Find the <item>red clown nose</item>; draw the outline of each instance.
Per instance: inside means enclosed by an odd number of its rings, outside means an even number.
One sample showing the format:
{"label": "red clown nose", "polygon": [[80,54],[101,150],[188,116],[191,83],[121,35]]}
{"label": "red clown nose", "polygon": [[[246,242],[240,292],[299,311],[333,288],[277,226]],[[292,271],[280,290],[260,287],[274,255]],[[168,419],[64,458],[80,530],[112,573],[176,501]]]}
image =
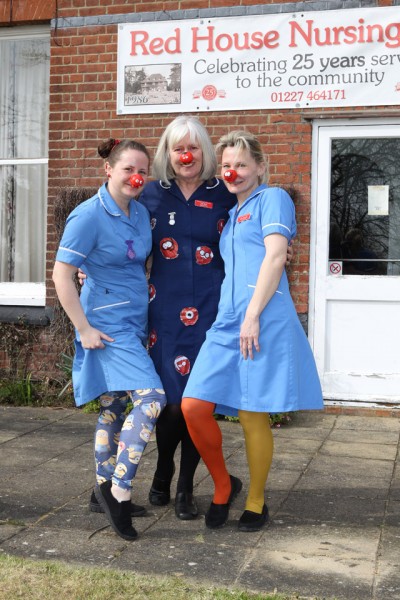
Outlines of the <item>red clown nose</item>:
{"label": "red clown nose", "polygon": [[232,170],[227,170],[224,174],[224,179],[228,182],[234,182],[238,176],[237,172],[235,170],[231,169]]}
{"label": "red clown nose", "polygon": [[129,178],[129,182],[132,187],[137,188],[142,187],[144,183],[144,180],[142,176],[138,174],[134,174]]}
{"label": "red clown nose", "polygon": [[193,160],[193,154],[190,152],[186,152],[181,154],[179,159],[182,164],[190,164]]}

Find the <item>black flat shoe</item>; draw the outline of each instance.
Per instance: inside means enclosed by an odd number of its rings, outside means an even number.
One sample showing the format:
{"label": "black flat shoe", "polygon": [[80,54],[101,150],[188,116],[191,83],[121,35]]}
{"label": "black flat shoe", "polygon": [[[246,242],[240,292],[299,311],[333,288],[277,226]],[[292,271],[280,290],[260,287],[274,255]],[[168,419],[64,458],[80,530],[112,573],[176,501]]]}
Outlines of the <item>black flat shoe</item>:
{"label": "black flat shoe", "polygon": [[166,480],[161,479],[155,475],[149,492],[149,500],[150,504],[158,506],[163,506],[167,505],[170,501],[170,488],[171,482],[175,472],[175,464],[173,464],[173,469],[172,474],[170,479]]}
{"label": "black flat shoe", "polygon": [[[97,513],[105,513],[102,507],[97,500],[94,490],[93,490],[90,498],[89,507],[89,511]],[[131,513],[132,517],[137,517],[146,516],[147,512],[145,507],[131,502]]]}
{"label": "black flat shoe", "polygon": [[264,504],[261,514],[253,512],[254,511],[245,510],[239,519],[238,528],[240,531],[251,532],[259,531],[268,521],[269,517],[268,509],[266,505]]}
{"label": "black flat shoe", "polygon": [[131,542],[137,538],[137,531],[133,528],[132,524],[130,500],[119,502],[114,498],[111,491],[112,481],[106,481],[96,488],[95,489],[95,494],[99,503],[103,508],[112,528],[118,536]]}
{"label": "black flat shoe", "polygon": [[227,504],[215,504],[211,502],[210,506],[205,516],[205,523],[208,528],[215,529],[223,527],[228,519],[230,505],[242,489],[242,483],[240,479],[230,475],[231,485],[231,492]]}
{"label": "black flat shoe", "polygon": [[182,520],[191,520],[195,519],[198,515],[198,508],[194,497],[192,493],[184,492],[177,492],[175,499],[175,513],[177,517]]}

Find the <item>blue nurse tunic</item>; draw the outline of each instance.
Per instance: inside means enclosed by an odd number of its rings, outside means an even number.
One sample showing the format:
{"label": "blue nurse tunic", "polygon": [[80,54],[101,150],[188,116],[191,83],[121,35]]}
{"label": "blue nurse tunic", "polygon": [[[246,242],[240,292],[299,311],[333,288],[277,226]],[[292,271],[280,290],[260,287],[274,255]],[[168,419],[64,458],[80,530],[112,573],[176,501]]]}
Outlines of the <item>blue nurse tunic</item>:
{"label": "blue nurse tunic", "polygon": [[219,249],[220,234],[229,217],[228,211],[236,204],[236,196],[230,194],[222,181],[215,179],[201,185],[187,201],[174,181],[167,186],[158,180],[147,184],[141,195],[140,200],[150,212],[153,238],[153,261],[150,280],[149,329],[149,340],[150,354],[163,383],[168,403],[176,404],[181,402],[183,390],[207,331],[216,317],[224,268]]}
{"label": "blue nurse tunic", "polygon": [[145,261],[151,250],[151,232],[148,211],[136,201],[131,201],[129,219],[121,210],[109,194],[105,183],[95,196],[79,205],[69,215],[55,260],[83,268],[87,275],[80,298],[83,309],[90,324],[113,338],[114,342],[104,342],[105,349],[84,349],[76,331],[73,382],[75,401],[78,406],[87,403],[105,392],[163,387],[146,350],[148,306],[148,288],[145,270]]}
{"label": "blue nurse tunic", "polygon": [[225,265],[226,276],[222,286],[217,318],[208,333],[184,392],[185,396],[194,397],[217,404],[217,412],[223,414],[235,414],[238,409],[249,411],[271,413],[304,409],[319,409],[323,407],[321,387],[312,351],[291,299],[287,277],[284,270],[276,292],[260,315],[260,352],[255,351],[253,360],[244,360],[239,347],[240,328],[249,302],[253,294],[261,264],[265,256],[264,236],[276,233],[282,234],[290,241],[296,234],[295,210],[291,198],[284,190],[260,185],[240,207],[230,210],[230,219],[221,236],[220,248]]}

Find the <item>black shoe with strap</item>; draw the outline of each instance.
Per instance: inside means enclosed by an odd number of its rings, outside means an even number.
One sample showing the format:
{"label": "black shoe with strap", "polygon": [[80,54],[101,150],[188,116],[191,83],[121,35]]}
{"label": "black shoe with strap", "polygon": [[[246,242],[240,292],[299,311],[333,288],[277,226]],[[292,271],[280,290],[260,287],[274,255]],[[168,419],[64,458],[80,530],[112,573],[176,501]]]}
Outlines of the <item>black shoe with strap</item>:
{"label": "black shoe with strap", "polygon": [[[89,511],[99,513],[105,513],[102,507],[97,500],[94,489],[90,496],[89,507]],[[139,517],[146,516],[147,512],[145,507],[131,502],[131,513],[132,517]]]}
{"label": "black shoe with strap", "polygon": [[223,527],[228,519],[230,505],[242,489],[242,483],[240,479],[231,475],[230,474],[231,486],[231,491],[227,504],[216,504],[212,502],[205,516],[205,523],[208,528],[215,529]]}
{"label": "black shoe with strap", "polygon": [[128,541],[132,541],[136,539],[138,535],[137,532],[132,525],[131,508],[131,504],[130,500],[119,502],[113,495],[111,491],[112,481],[106,481],[96,488],[95,489],[95,494],[98,501],[103,508],[112,528],[118,536]]}

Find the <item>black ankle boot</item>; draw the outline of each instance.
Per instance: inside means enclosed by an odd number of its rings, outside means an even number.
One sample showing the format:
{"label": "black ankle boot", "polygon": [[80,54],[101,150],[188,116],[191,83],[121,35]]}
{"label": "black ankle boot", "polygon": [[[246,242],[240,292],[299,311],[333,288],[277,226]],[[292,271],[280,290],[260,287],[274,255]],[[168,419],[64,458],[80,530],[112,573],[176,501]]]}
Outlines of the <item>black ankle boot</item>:
{"label": "black ankle boot", "polygon": [[[89,507],[89,511],[99,513],[105,513],[102,507],[97,500],[94,489],[90,496]],[[131,500],[131,511],[132,517],[138,517],[145,516],[147,512],[145,507],[134,503]]]}
{"label": "black ankle boot", "polygon": [[167,505],[170,501],[170,490],[171,480],[167,481],[154,477],[149,493],[149,501],[152,505],[161,506]]}
{"label": "black ankle boot", "polygon": [[173,463],[172,473],[170,479],[161,479],[155,475],[149,492],[149,501],[152,505],[161,506],[167,505],[170,501],[170,488],[172,479],[175,473],[175,463]]}
{"label": "black ankle boot", "polygon": [[195,519],[198,515],[198,510],[196,502],[194,497],[192,493],[186,492],[177,492],[175,499],[175,513],[177,517],[182,520],[191,520]]}
{"label": "black ankle boot", "polygon": [[112,481],[106,481],[96,488],[95,489],[95,495],[100,505],[102,506],[111,526],[117,535],[126,540],[131,541],[136,539],[138,534],[132,525],[131,508],[131,504],[130,500],[119,502],[114,497],[111,491]]}

